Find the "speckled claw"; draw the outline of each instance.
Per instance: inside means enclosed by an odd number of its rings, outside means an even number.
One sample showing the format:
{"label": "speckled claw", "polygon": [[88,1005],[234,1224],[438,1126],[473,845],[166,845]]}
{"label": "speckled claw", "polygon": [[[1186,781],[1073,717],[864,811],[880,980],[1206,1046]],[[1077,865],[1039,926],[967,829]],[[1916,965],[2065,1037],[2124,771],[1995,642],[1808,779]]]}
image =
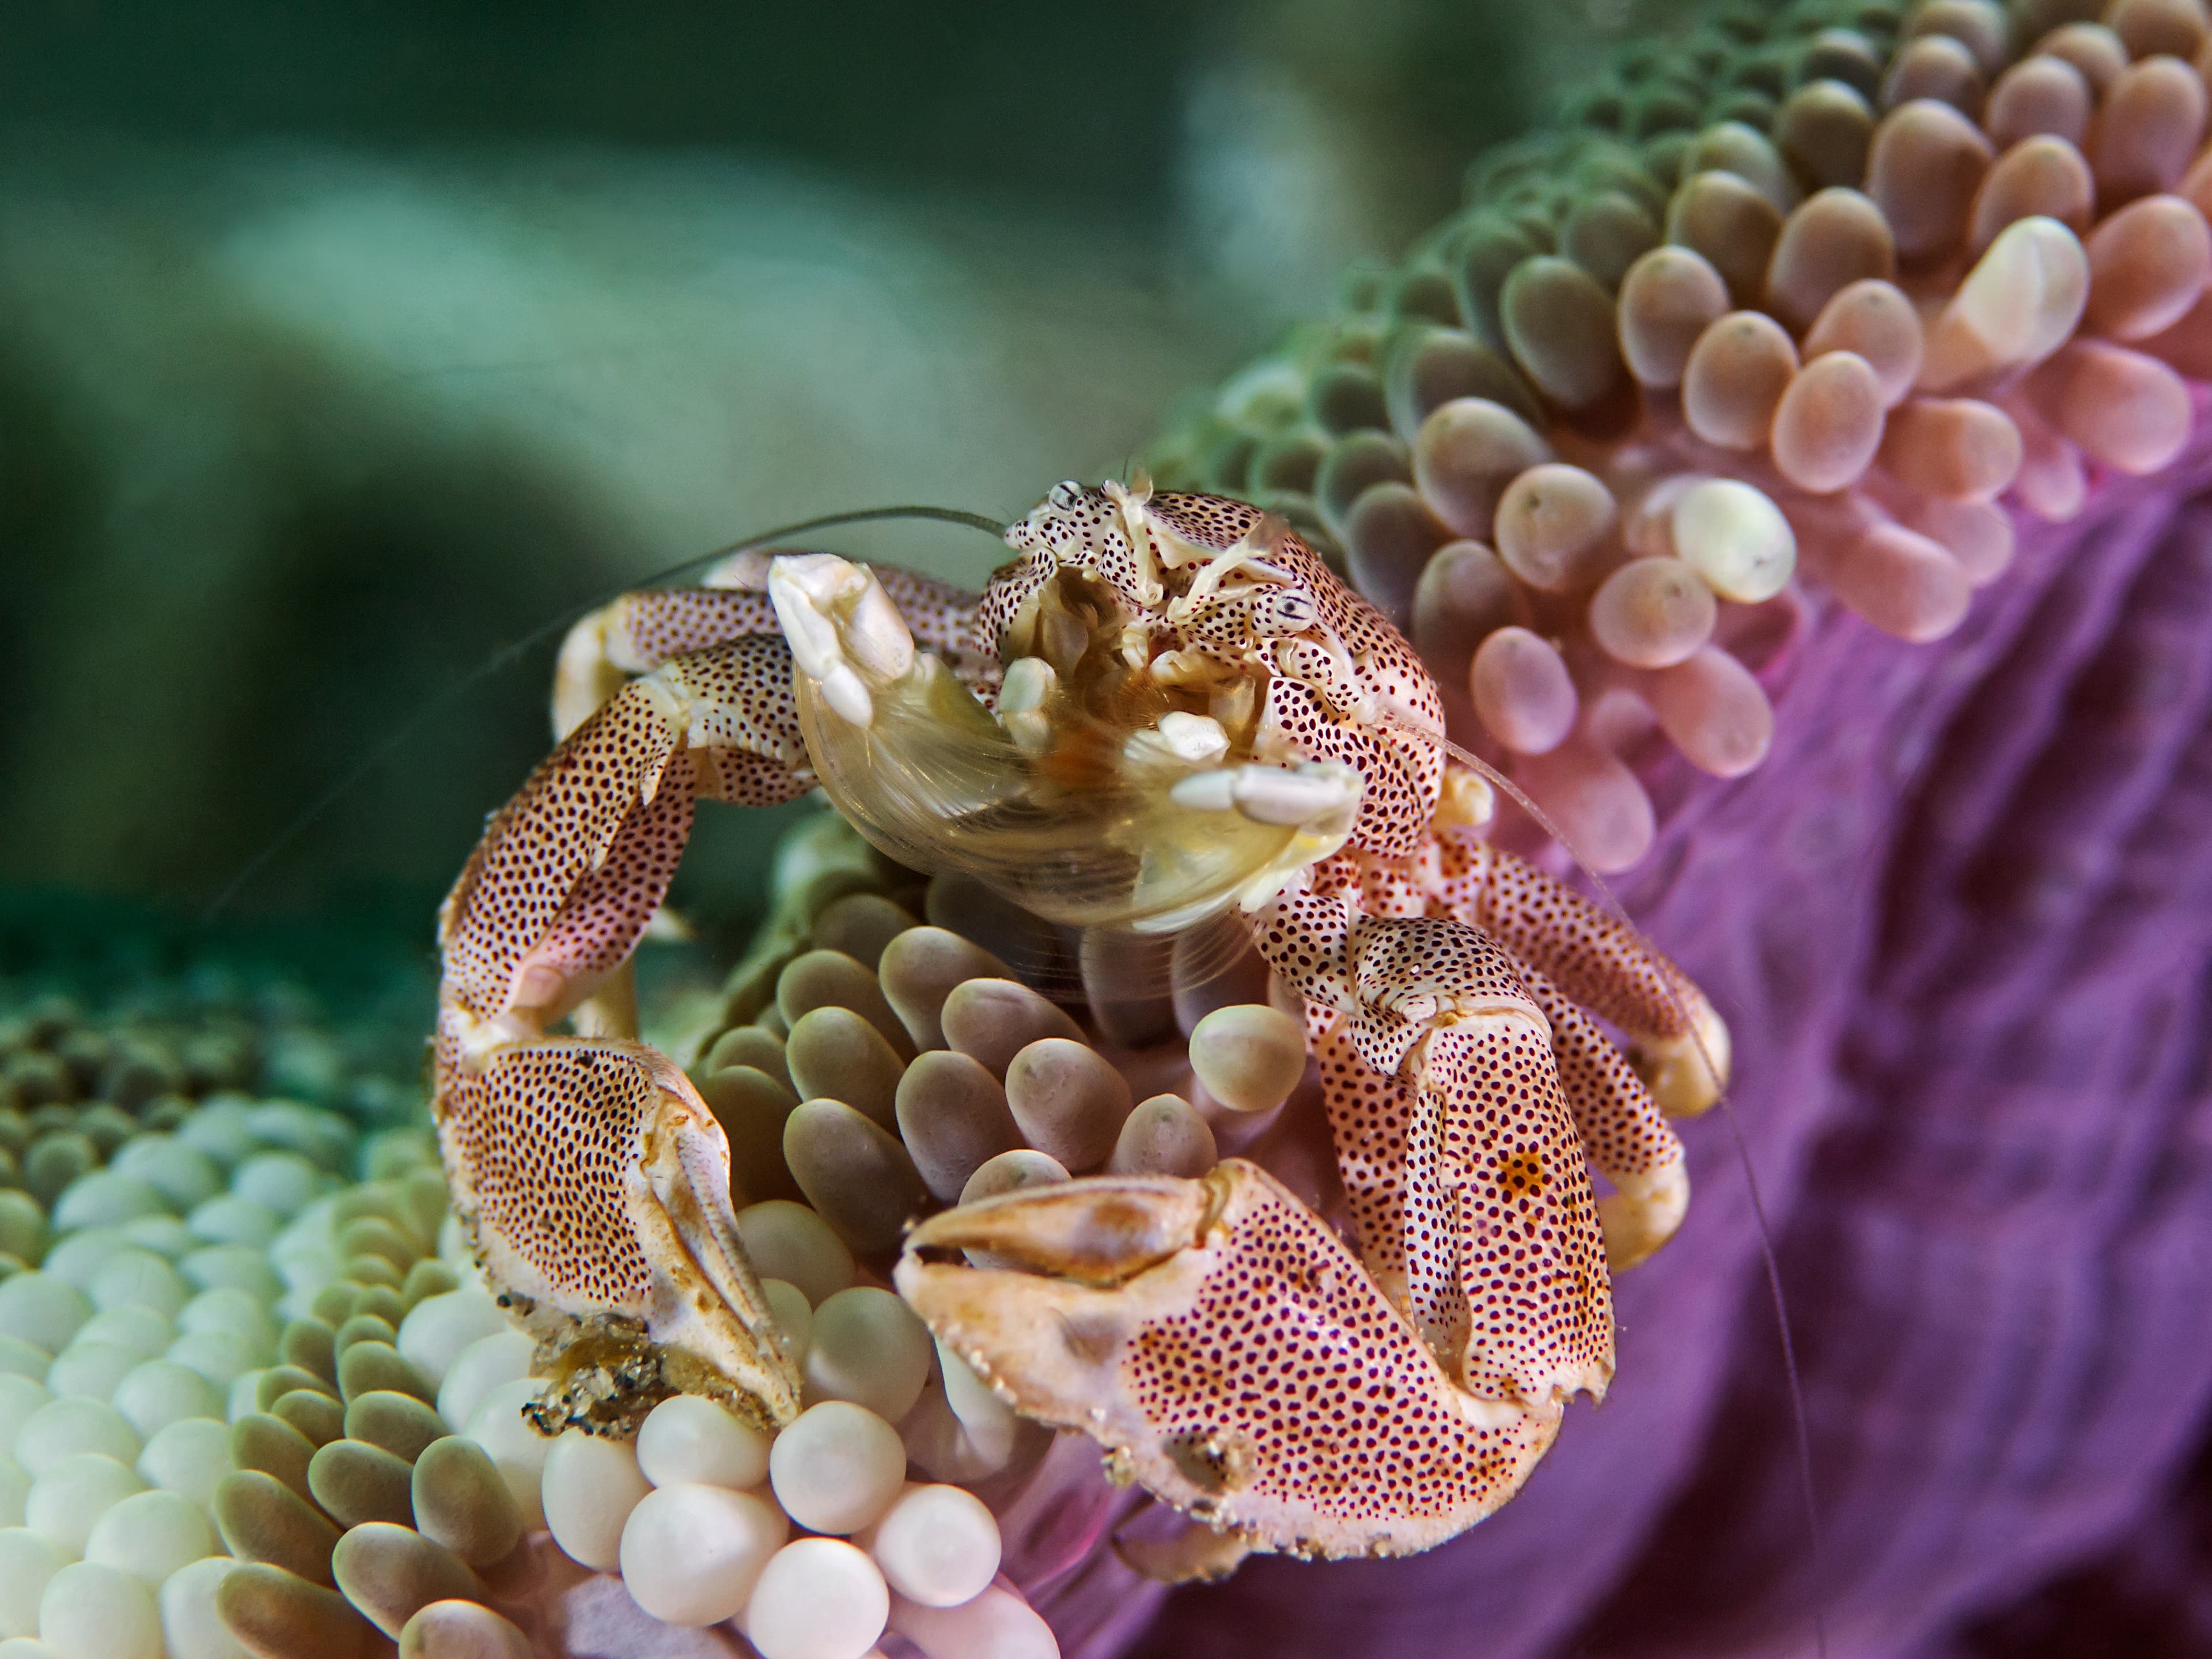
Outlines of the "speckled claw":
{"label": "speckled claw", "polygon": [[[725,1133],[682,1071],[645,1044],[555,1036],[494,1049],[478,1067],[446,1061],[441,1066],[440,1123],[459,1212],[470,1222],[486,1272],[535,1333],[563,1352],[541,1414],[551,1431],[572,1423],[629,1431],[663,1389],[701,1392],[763,1424],[787,1423],[799,1412],[800,1377],[775,1337],[773,1315],[738,1235],[730,1189],[730,1156]],[[635,1397],[641,1378],[652,1382],[646,1398]]]}
{"label": "speckled claw", "polygon": [[1053,1275],[1099,1289],[1116,1286],[1188,1248],[1201,1236],[1218,1200],[1205,1182],[1167,1176],[1112,1176],[1024,1190],[971,1203],[921,1221],[908,1234],[906,1251],[971,1249],[988,1250],[1024,1273]]}
{"label": "speckled claw", "polygon": [[[1480,1400],[1456,1383],[1333,1231],[1257,1165],[1230,1159],[1200,1179],[1101,1177],[1006,1195],[934,1216],[911,1232],[894,1280],[939,1336],[1024,1415],[1088,1433],[1105,1448],[1109,1474],[1137,1482],[1187,1514],[1258,1548],[1322,1557],[1413,1553],[1460,1532],[1509,1499],[1557,1431],[1559,1411]],[[977,1269],[929,1258],[969,1247],[986,1248],[1015,1267]]]}

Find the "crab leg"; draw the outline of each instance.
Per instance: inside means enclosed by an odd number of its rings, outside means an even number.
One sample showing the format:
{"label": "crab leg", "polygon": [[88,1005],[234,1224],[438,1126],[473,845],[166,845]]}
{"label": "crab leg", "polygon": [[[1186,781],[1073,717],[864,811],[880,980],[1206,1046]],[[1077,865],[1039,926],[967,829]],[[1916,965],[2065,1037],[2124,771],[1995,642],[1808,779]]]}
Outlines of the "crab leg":
{"label": "crab leg", "polygon": [[1585,1012],[1543,975],[1522,964],[1518,976],[1551,1025],[1553,1050],[1563,1093],[1589,1163],[1615,1189],[1599,1199],[1597,1207],[1610,1271],[1617,1273],[1641,1263],[1671,1237],[1686,1213],[1689,1189],[1685,1149],[1628,1060]]}
{"label": "crab leg", "polygon": [[1416,1328],[1431,1352],[1455,1359],[1465,1353],[1470,1322],[1467,1297],[1461,1282],[1455,1208],[1442,1181],[1443,1114],[1425,1109],[1419,1090],[1401,1078],[1377,1073],[1360,1057],[1346,1021],[1330,1010],[1330,1020],[1310,1042],[1318,1066],[1340,1178],[1346,1196],[1354,1238],[1370,1276]]}
{"label": "crab leg", "polygon": [[[736,555],[709,571],[706,586],[630,591],[579,621],[566,636],[556,662],[553,700],[555,736],[565,738],[589,714],[615,696],[629,678],[651,672],[672,659],[750,635],[773,635],[779,627],[767,590],[767,569],[775,556],[763,549]],[[976,595],[931,577],[894,568],[881,572],[879,580],[915,637],[943,656],[960,678],[971,684],[988,678],[988,664],[971,649]]]}
{"label": "crab leg", "polygon": [[1651,951],[1632,927],[1574,890],[1515,856],[1484,843],[1449,837],[1441,842],[1442,880],[1433,893],[1436,908],[1489,933],[1516,959],[1544,975],[1575,1003],[1619,1026],[1631,1041],[1631,1061],[1661,1109],[1669,1117],[1694,1115],[1710,1108],[1727,1082],[1730,1053],[1728,1030],[1701,991],[1676,965]]}
{"label": "crab leg", "polygon": [[[1097,1178],[1006,1195],[940,1214],[916,1226],[894,1276],[898,1290],[951,1346],[1027,1416],[1085,1431],[1106,1447],[1109,1474],[1133,1480],[1195,1517],[1271,1548],[1322,1557],[1416,1553],[1456,1534],[1510,1499],[1557,1432],[1559,1407],[1486,1403],[1464,1391],[1324,1223],[1257,1166],[1232,1158],[1202,1178]],[[1008,1267],[983,1270],[929,1259],[963,1249],[987,1249]]]}
{"label": "crab leg", "polygon": [[773,611],[764,593],[711,587],[639,590],[627,592],[574,623],[565,638],[556,660],[552,701],[555,736],[564,739],[593,711],[617,695],[630,677],[651,672],[670,659],[750,635],[775,632]]}
{"label": "crab leg", "polygon": [[512,1295],[574,1315],[633,1322],[669,1356],[662,1373],[781,1421],[797,1413],[799,1379],[775,1342],[765,1298],[737,1240],[729,1186],[729,1152],[721,1128],[679,1070],[653,1049],[633,1041],[550,1036],[546,1030],[626,961],[674,873],[698,794],[752,805],[791,799],[811,787],[781,639],[763,635],[673,659],[625,687],[564,740],[491,823],[440,915],[445,966],[435,1054],[435,1109],[450,1182],[493,1280]]}

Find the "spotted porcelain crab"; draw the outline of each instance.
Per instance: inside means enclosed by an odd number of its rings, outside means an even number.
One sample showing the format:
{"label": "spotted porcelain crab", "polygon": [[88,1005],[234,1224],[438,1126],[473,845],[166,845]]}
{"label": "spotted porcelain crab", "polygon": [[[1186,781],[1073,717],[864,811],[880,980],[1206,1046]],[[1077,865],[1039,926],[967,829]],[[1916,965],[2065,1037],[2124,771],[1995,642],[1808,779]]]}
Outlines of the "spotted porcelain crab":
{"label": "spotted porcelain crab", "polygon": [[976,599],[926,579],[818,554],[739,557],[708,588],[629,594],[570,636],[556,703],[574,730],[490,825],[441,914],[446,964],[435,1052],[437,1111],[450,1179],[489,1276],[560,1347],[549,1421],[616,1424],[640,1391],[694,1389],[775,1422],[796,1413],[799,1389],[733,1226],[727,1143],[689,1080],[592,995],[626,959],[665,890],[699,797],[766,805],[821,787],[864,836],[913,868],[969,871],[1054,922],[1160,933],[1235,917],[1306,1017],[1348,1207],[1352,1244],[1259,1165],[1231,1158],[1201,1178],[1092,1176],[954,1207],[913,1226],[894,1283],[942,1340],[1027,1416],[1092,1436],[1115,1479],[1132,1480],[1243,1547],[1329,1557],[1426,1549],[1506,1502],[1552,1440],[1571,1395],[1603,1395],[1614,1369],[1609,1273],[1643,1259],[1675,1231],[1688,1201],[1682,1149],[1665,1119],[1709,1105],[1727,1068],[1726,1030],[1688,979],[1582,896],[1478,838],[1487,788],[1446,753],[1437,691],[1407,642],[1283,523],[1232,500],[1064,483],[1006,537],[1018,554]]}

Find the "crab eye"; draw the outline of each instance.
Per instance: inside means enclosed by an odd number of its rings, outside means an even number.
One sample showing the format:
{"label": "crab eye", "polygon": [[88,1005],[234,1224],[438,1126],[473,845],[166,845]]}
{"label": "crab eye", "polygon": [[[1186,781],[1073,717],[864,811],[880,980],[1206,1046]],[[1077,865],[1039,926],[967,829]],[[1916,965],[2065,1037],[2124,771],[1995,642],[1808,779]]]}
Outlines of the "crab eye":
{"label": "crab eye", "polygon": [[1261,637],[1282,637],[1303,632],[1315,623],[1319,611],[1311,596],[1297,592],[1279,592],[1265,597],[1255,607],[1252,622],[1255,634]]}
{"label": "crab eye", "polygon": [[1054,485],[1048,493],[1047,501],[1051,507],[1060,511],[1071,511],[1079,505],[1083,493],[1081,485],[1075,480],[1066,480]]}

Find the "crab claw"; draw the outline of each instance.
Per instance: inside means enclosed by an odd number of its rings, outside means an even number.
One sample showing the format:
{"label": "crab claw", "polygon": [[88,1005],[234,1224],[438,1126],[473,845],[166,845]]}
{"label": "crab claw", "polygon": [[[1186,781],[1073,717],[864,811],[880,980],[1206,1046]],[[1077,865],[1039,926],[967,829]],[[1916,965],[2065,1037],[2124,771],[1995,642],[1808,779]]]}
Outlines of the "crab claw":
{"label": "crab claw", "polygon": [[[1200,1179],[1103,1176],[1018,1192],[943,1212],[914,1228],[894,1276],[897,1289],[944,1341],[1024,1415],[1089,1434],[1106,1449],[1107,1470],[1255,1548],[1327,1557],[1413,1553],[1444,1540],[1506,1502],[1555,1435],[1559,1409],[1481,1400],[1458,1385],[1331,1230],[1257,1165],[1230,1159]],[[979,1269],[933,1259],[970,1249],[988,1249],[1002,1266]]]}
{"label": "crab claw", "polygon": [[1221,767],[1189,775],[1174,786],[1170,794],[1178,805],[1197,810],[1237,812],[1256,823],[1289,827],[1329,824],[1343,819],[1346,831],[1361,795],[1359,775],[1340,763],[1311,763],[1293,769],[1255,763]]}
{"label": "crab claw", "polygon": [[870,686],[879,688],[908,674],[916,656],[913,638],[896,607],[869,570],[830,553],[778,556],[769,565],[767,581],[770,599],[797,668],[817,683],[826,704],[853,726],[867,726],[874,715]]}

